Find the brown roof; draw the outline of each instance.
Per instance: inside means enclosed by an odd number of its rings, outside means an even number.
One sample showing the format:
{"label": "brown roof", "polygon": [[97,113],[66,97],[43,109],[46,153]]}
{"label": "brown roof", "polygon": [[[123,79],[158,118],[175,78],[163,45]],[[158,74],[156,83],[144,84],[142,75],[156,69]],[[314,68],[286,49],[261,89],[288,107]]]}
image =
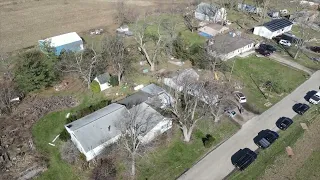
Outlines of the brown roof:
{"label": "brown roof", "polygon": [[226,54],[234,51],[241,48],[254,42],[248,38],[242,36],[236,35],[234,38],[232,35],[228,34],[222,34],[224,35],[219,35],[212,38],[213,39],[208,40],[208,46],[209,50],[210,50],[217,53],[218,54]]}

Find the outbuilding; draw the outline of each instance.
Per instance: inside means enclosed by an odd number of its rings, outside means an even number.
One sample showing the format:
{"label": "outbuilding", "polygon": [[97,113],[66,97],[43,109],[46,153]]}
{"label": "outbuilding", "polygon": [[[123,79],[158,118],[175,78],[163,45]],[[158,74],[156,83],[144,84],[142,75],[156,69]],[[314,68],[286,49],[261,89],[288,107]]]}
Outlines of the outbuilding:
{"label": "outbuilding", "polygon": [[100,87],[100,91],[106,90],[107,89],[111,87],[110,82],[109,84],[110,78],[110,77],[109,73],[105,73],[103,74],[102,74],[98,76],[93,80],[97,82],[98,82],[98,83]]}
{"label": "outbuilding", "polygon": [[275,19],[271,21],[266,23],[261,26],[254,27],[254,29],[253,34],[264,37],[268,39],[271,39],[282,34],[286,32],[291,31],[293,23],[287,19],[283,18],[281,19]]}
{"label": "outbuilding", "polygon": [[52,37],[43,40],[39,40],[38,43],[40,47],[41,50],[46,53],[46,50],[47,52],[48,48],[52,48],[55,54],[55,55],[59,56],[63,51],[69,51],[76,52],[80,51],[84,49],[83,44],[83,42],[80,36],[75,32],[70,32],[72,33],[68,33]]}

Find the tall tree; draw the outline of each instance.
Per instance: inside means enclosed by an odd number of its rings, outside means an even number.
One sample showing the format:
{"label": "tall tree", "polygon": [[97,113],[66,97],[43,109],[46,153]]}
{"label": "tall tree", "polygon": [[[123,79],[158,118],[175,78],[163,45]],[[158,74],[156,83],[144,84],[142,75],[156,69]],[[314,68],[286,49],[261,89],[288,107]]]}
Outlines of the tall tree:
{"label": "tall tree", "polygon": [[116,10],[114,15],[115,21],[116,21],[118,25],[122,25],[132,23],[134,23],[137,18],[138,14],[138,10],[137,12],[134,8],[132,8],[126,4],[124,0],[121,0],[116,3],[115,10]]}
{"label": "tall tree", "polygon": [[108,65],[112,67],[113,71],[117,74],[119,85],[121,84],[122,77],[124,73],[125,69],[129,67],[130,63],[128,60],[128,53],[126,50],[124,39],[122,37],[118,36],[107,35],[102,41],[102,56],[104,60],[106,60]]}
{"label": "tall tree", "polygon": [[61,56],[61,60],[59,61],[58,68],[59,69],[63,72],[68,73],[74,73],[78,75],[83,81],[86,85],[89,90],[90,88],[90,84],[92,79],[95,74],[94,72],[98,69],[98,67],[102,65],[103,67],[100,55],[96,53],[96,52],[92,47],[91,49],[87,49],[79,53],[67,52],[63,53]]}

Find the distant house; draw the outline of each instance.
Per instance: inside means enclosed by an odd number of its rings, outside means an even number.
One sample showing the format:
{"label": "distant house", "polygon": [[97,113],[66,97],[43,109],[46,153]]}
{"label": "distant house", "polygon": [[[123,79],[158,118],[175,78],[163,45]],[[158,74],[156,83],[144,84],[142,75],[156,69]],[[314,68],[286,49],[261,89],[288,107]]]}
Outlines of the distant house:
{"label": "distant house", "polygon": [[264,37],[268,39],[271,39],[282,34],[291,30],[293,23],[287,19],[275,19],[271,21],[266,23],[261,26],[254,27],[254,29],[253,34],[258,35]]}
{"label": "distant house", "polygon": [[210,4],[202,2],[197,6],[197,8],[195,11],[195,18],[201,21],[219,22],[223,22],[226,20],[227,14],[226,9],[224,8],[222,8],[217,5],[212,3]]}
{"label": "distant house", "polygon": [[107,89],[111,87],[110,83],[109,85],[110,77],[109,73],[105,73],[103,74],[102,74],[96,77],[94,80],[95,81],[99,83],[100,89],[102,91]]}
{"label": "distant house", "polygon": [[237,34],[231,32],[228,34],[220,35],[208,40],[207,45],[207,51],[210,55],[221,59],[225,61],[247,51],[251,50],[254,46],[254,42],[251,40],[240,35],[235,35]]}
{"label": "distant house", "polygon": [[126,98],[115,103],[113,103],[103,108],[64,126],[69,133],[72,141],[75,144],[79,151],[85,155],[87,161],[91,160],[102,152],[104,148],[116,142],[122,136],[121,128],[121,124],[129,120],[132,115],[136,116],[136,123],[143,124],[141,128],[145,133],[138,139],[143,143],[147,143],[151,141],[159,135],[170,129],[172,127],[172,123],[171,119],[164,117],[153,108],[159,108],[157,107],[152,107],[156,104],[148,104],[153,102],[154,98],[159,97],[159,99],[165,101],[160,101],[159,107],[169,106],[173,98],[166,93],[161,87],[152,84],[145,87],[140,91]]}
{"label": "distant house", "polygon": [[60,35],[45,39],[46,40],[39,40],[38,43],[40,47],[41,50],[45,52],[47,47],[44,46],[47,46],[53,49],[56,56],[60,55],[62,51],[71,51],[76,52],[80,51],[84,49],[83,44],[83,42],[80,36],[75,32],[73,32],[69,33]]}
{"label": "distant house", "polygon": [[166,108],[172,106],[173,102],[175,101],[173,97],[162,88],[154,84],[149,84],[141,89],[141,91],[148,94],[152,96],[151,98],[148,98],[147,103],[153,105],[153,106],[161,108],[161,109]]}
{"label": "distant house", "polygon": [[184,84],[186,80],[193,81],[197,81],[199,78],[199,76],[196,71],[191,68],[190,69],[186,69],[180,72],[178,72],[170,77],[165,78],[163,79],[163,83],[167,86],[177,91],[182,91],[184,87]]}
{"label": "distant house", "polygon": [[210,38],[215,36],[219,34],[221,34],[229,30],[230,29],[226,26],[223,26],[219,24],[213,23],[209,23],[209,24],[201,26],[201,24],[199,30],[198,28],[199,34],[199,35]]}
{"label": "distant house", "polygon": [[262,13],[262,8],[256,7],[255,6],[242,3],[238,3],[238,10],[244,11],[245,12],[257,14]]}

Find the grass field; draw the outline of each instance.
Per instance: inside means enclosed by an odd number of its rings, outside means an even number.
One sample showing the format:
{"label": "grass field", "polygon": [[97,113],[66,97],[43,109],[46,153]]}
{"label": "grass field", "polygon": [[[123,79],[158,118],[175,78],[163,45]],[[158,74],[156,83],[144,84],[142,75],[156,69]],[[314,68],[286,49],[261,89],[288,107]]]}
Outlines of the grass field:
{"label": "grass field", "polygon": [[192,141],[189,143],[184,143],[182,140],[180,131],[176,132],[172,140],[169,145],[156,149],[155,151],[143,156],[138,163],[138,179],[145,180],[145,179],[152,180],[157,180],[162,179],[168,180],[176,178],[189,168],[207,152],[211,149],[203,147],[202,138],[207,134],[211,134],[215,139],[213,146],[229,137],[238,130],[238,127],[227,118],[220,123],[214,126],[212,121],[206,121],[200,122],[192,137]]}
{"label": "grass field", "polygon": [[102,98],[100,95],[94,96],[84,95],[82,96],[83,100],[82,103],[78,106],[74,108],[48,114],[39,120],[33,127],[32,132],[37,150],[48,158],[48,170],[41,174],[37,179],[40,180],[71,180],[86,179],[84,173],[78,169],[76,169],[61,159],[59,149],[62,143],[59,139],[55,142],[55,147],[49,145],[48,143],[52,141],[63,129],[66,123],[66,119],[65,117],[68,112],[74,112],[79,109],[85,107],[94,102],[98,102]]}
{"label": "grass field", "polygon": [[[292,166],[301,166],[301,163],[297,162],[291,162],[296,160],[302,154],[307,153],[303,151],[300,151],[294,146],[298,139],[305,135],[305,131],[301,128],[300,123],[304,122],[310,126],[314,123],[318,123],[317,128],[315,128],[315,133],[319,134],[317,129],[320,124],[318,121],[319,119],[319,111],[315,106],[302,116],[297,116],[293,119],[294,123],[285,131],[280,131],[280,138],[273,144],[267,149],[259,151],[258,157],[254,163],[249,166],[246,170],[241,172],[239,171],[234,172],[228,179],[232,180],[265,179],[293,179],[291,178],[286,178],[285,174],[289,174],[285,171],[289,171],[295,167]],[[311,165],[320,164],[312,158],[319,158],[319,154],[315,151],[316,154],[314,154],[306,161],[304,166],[297,169],[297,179],[310,179],[305,176],[306,175],[310,177],[315,174],[318,176],[320,171],[313,172],[320,168]],[[296,153],[292,159],[288,158],[285,154],[285,148],[290,145]],[[290,163],[286,165],[283,161],[279,160],[280,156]],[[313,141],[319,145],[317,136]],[[305,143],[304,148],[308,147],[310,149],[317,147],[309,147]],[[310,137],[309,137],[302,141],[310,141]],[[294,172],[290,172],[290,173],[294,175]],[[266,172],[268,174],[263,174]],[[269,171],[269,169],[273,169]]]}
{"label": "grass field", "polygon": [[[246,58],[239,58],[235,59],[234,71],[233,76],[244,84],[244,92],[246,96],[248,101],[247,101],[250,106],[255,108],[257,111],[262,112],[269,108],[264,105],[267,102],[274,104],[280,100],[302,83],[306,80],[307,75],[303,72],[294,70],[288,67],[282,65],[267,58],[255,57],[256,56],[251,56]],[[277,93],[272,90],[266,88],[262,91],[267,95],[267,100],[264,96],[260,91],[257,85],[261,88],[267,81],[271,81]],[[230,65],[232,65],[233,61],[229,61]]]}

